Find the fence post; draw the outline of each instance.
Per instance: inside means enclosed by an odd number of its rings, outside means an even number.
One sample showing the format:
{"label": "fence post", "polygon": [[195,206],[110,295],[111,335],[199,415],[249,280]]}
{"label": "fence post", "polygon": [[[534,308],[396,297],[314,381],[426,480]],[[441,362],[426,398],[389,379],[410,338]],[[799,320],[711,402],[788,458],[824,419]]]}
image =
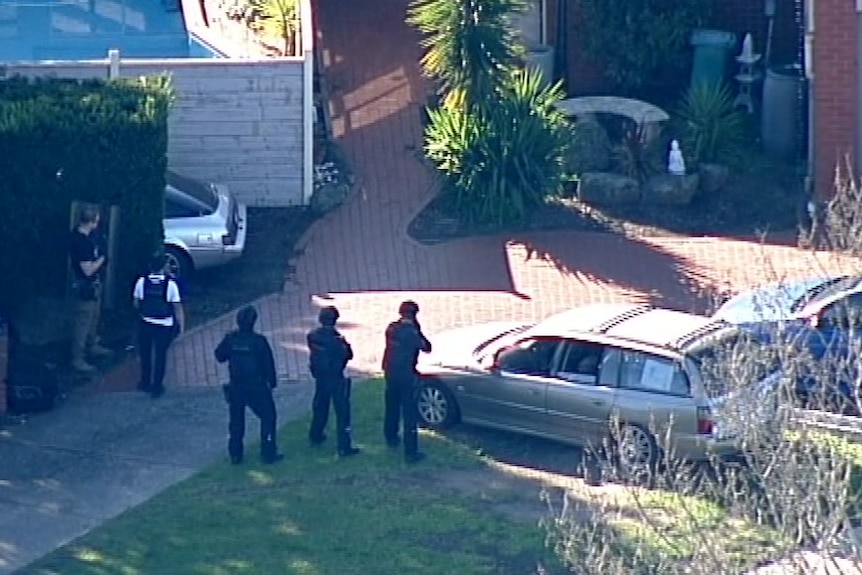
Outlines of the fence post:
{"label": "fence post", "polygon": [[302,187],[303,205],[309,206],[313,192],[314,166],[314,125],[315,107],[313,90],[314,74],[314,27],[310,0],[300,0],[300,28],[303,63],[303,107],[302,111],[303,127],[303,174]]}
{"label": "fence post", "polygon": [[118,49],[110,49],[108,53],[109,66],[108,77],[111,81],[120,77],[120,53]]}

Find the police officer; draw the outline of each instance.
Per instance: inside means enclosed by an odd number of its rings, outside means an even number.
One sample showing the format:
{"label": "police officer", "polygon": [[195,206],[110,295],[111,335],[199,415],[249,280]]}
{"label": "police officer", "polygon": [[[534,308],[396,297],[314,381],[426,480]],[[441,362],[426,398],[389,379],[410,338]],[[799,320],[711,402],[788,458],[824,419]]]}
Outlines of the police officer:
{"label": "police officer", "polygon": [[400,304],[398,320],[389,324],[386,330],[386,345],[382,365],[386,381],[385,398],[384,435],[387,445],[393,448],[399,446],[399,419],[403,420],[404,450],[405,460],[409,463],[415,463],[425,458],[424,454],[418,451],[417,417],[415,401],[415,394],[417,374],[416,367],[419,351],[429,353],[432,348],[431,344],[423,334],[417,319],[419,308],[414,301],[405,301]]}
{"label": "police officer", "polygon": [[157,253],[151,258],[148,274],[139,278],[134,287],[133,295],[135,306],[140,314],[139,327],[139,348],[141,371],[141,376],[138,386],[140,390],[151,394],[152,398],[159,398],[164,392],[163,382],[165,373],[167,352],[174,337],[184,329],[184,316],[179,289],[175,281],[165,274],[166,260],[164,253]]}
{"label": "police officer", "polygon": [[310,356],[310,371],[315,380],[315,393],[312,405],[313,415],[309,431],[309,440],[312,445],[322,444],[326,437],[324,431],[327,424],[331,403],[335,411],[337,432],[337,449],[340,456],[347,457],[360,453],[360,449],[352,445],[350,423],[350,380],[344,376],[345,365],[354,357],[351,346],[335,327],[339,314],[337,308],[330,306],[321,309],[319,313],[320,326],[307,333],[307,340]]}
{"label": "police officer", "polygon": [[258,315],[254,307],[246,306],[238,312],[236,320],[238,329],[227,334],[215,349],[215,357],[219,363],[228,362],[230,379],[229,384],[224,387],[225,397],[229,405],[229,438],[228,451],[232,464],[239,464],[243,461],[245,422],[245,411],[247,406],[260,420],[261,448],[261,460],[268,465],[283,459],[283,455],[278,452],[276,442],[276,410],[272,394],[277,384],[275,365],[271,347],[265,336],[254,332],[254,328]]}

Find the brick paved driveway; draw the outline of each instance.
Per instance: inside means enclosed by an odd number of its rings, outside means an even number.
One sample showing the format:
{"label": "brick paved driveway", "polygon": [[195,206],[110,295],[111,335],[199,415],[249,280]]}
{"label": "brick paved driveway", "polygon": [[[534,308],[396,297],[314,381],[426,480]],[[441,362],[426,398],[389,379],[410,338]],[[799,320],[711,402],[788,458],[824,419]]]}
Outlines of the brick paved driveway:
{"label": "brick paved driveway", "polygon": [[[555,232],[468,239],[431,247],[418,245],[407,237],[404,229],[433,193],[431,174],[420,162],[421,136],[420,110],[429,88],[418,72],[418,35],[403,23],[405,2],[365,0],[359,8],[354,0],[326,0],[316,3],[319,14],[334,130],[356,172],[359,190],[351,201],[314,225],[303,240],[304,249],[285,292],[260,299],[261,327],[275,340],[280,368],[287,379],[305,379],[304,332],[313,325],[318,305],[332,303],[342,309],[342,327],[358,352],[355,369],[376,371],[382,346],[381,333],[400,301],[408,296],[420,302],[422,324],[428,332],[490,319],[537,318],[570,306],[591,301],[637,300],[685,310],[705,310],[713,293],[748,286],[767,278],[808,276],[821,271],[833,271],[848,264],[822,254],[816,255],[787,246],[720,238],[627,238],[610,234]],[[225,376],[211,361],[211,351],[221,334],[232,325],[232,317],[225,317],[188,334],[175,345],[169,379],[171,385],[215,385]],[[109,379],[134,384],[133,365]]]}

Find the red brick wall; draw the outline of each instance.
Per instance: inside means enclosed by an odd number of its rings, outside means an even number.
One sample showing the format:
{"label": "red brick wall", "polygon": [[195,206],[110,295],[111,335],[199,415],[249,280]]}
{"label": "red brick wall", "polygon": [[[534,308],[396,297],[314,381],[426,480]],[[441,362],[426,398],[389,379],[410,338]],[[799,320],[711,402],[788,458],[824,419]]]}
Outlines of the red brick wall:
{"label": "red brick wall", "polygon": [[814,173],[816,193],[821,197],[827,197],[832,194],[835,168],[839,161],[843,167],[845,156],[855,160],[856,132],[858,123],[857,112],[857,64],[856,60],[857,26],[854,0],[815,0],[815,32],[813,58],[814,74]]}

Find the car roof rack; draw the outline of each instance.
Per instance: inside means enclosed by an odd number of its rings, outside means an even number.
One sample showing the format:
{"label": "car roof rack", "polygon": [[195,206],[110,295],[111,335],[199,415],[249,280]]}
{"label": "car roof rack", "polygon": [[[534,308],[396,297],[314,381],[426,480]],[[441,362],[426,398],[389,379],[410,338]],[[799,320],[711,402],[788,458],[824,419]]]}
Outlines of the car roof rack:
{"label": "car roof rack", "polygon": [[688,346],[698,339],[726,328],[732,327],[732,324],[722,319],[717,319],[680,337],[675,340],[668,342],[668,346],[678,349],[682,349]]}
{"label": "car roof rack", "polygon": [[591,332],[604,334],[612,328],[617,325],[632,318],[647,312],[653,309],[652,306],[646,304],[635,307],[609,319],[589,330]]}

